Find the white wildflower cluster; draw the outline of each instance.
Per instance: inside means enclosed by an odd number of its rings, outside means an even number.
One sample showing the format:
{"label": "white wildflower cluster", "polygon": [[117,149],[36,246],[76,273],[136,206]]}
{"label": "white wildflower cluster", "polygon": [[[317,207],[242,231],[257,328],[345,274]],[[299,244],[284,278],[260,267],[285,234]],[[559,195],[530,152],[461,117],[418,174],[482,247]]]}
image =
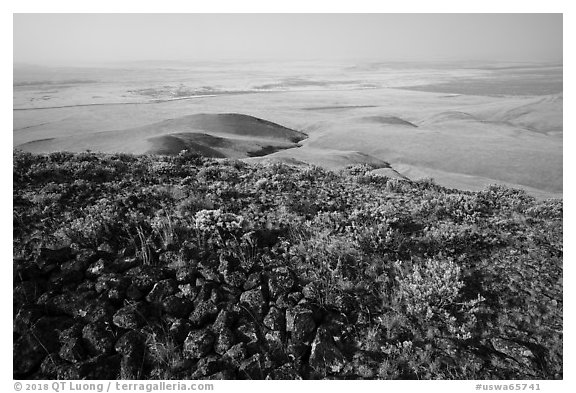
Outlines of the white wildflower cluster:
{"label": "white wildflower cluster", "polygon": [[402,343],[398,343],[399,347],[401,345],[403,349],[408,350],[412,349],[413,344],[412,341],[403,341]]}
{"label": "white wildflower cluster", "polygon": [[179,291],[176,295],[177,297],[184,298],[189,298],[193,299],[194,297],[194,290],[191,285],[191,284],[187,283],[189,284],[178,285]]}
{"label": "white wildflower cluster", "polygon": [[219,209],[215,210],[202,210],[196,213],[195,222],[196,228],[202,231],[209,231],[224,230],[230,232],[232,232],[241,228],[243,220],[242,216],[237,215],[230,213],[224,213]]}
{"label": "white wildflower cluster", "polygon": [[381,347],[382,352],[390,356],[394,356],[409,355],[413,352],[414,347],[412,341],[405,341],[392,344],[394,343],[388,343]]}

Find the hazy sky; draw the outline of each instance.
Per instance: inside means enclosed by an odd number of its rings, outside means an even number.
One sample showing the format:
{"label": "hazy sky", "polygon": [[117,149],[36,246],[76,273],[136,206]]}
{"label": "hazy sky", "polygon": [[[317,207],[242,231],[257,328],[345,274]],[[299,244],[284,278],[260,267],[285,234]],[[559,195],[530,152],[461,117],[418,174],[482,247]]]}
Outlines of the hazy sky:
{"label": "hazy sky", "polygon": [[174,60],[265,59],[270,60],[345,59],[417,60],[491,60],[514,61],[562,61],[562,14],[14,14],[14,62],[69,64],[80,62],[98,62],[144,60]]}

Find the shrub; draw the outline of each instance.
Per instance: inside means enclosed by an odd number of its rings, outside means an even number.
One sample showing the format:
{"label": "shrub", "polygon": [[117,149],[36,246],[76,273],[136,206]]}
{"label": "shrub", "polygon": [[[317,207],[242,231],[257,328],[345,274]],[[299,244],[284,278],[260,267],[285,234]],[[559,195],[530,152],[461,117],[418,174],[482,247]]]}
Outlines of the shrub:
{"label": "shrub", "polygon": [[196,228],[202,232],[211,233],[215,233],[217,232],[221,234],[228,233],[235,233],[241,231],[243,219],[241,216],[230,213],[225,213],[218,209],[216,210],[202,210],[195,214],[195,222]]}
{"label": "shrub", "polygon": [[479,296],[475,299],[463,302],[459,295],[464,285],[461,276],[461,268],[451,258],[441,259],[428,259],[422,263],[413,263],[411,268],[400,262],[396,262],[397,300],[402,308],[402,312],[411,317],[419,329],[426,335],[430,334],[436,327],[440,332],[454,335],[460,339],[469,339],[475,328],[476,320],[475,313],[479,310],[478,306],[484,299]]}

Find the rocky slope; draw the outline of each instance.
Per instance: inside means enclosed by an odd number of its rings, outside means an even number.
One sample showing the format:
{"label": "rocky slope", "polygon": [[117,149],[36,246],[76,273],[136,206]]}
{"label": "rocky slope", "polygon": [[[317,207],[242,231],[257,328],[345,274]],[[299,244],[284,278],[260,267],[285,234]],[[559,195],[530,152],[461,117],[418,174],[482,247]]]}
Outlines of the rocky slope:
{"label": "rocky slope", "polygon": [[537,201],[520,191],[495,186],[479,193],[444,189],[429,181],[414,182],[386,177],[365,166],[350,167],[340,172],[281,164],[249,165],[238,161],[205,159],[186,152],[175,157],[57,153],[43,156],[14,152],[14,245],[13,278],[14,377],[20,379],[151,379],[295,379],[326,378],[349,379],[562,379],[562,200]]}

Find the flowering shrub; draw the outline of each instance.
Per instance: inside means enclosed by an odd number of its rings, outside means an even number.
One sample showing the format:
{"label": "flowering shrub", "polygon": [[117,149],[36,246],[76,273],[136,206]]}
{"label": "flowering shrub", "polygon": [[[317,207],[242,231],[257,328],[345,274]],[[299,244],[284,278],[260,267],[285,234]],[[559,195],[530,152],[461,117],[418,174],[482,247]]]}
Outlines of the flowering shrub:
{"label": "flowering shrub", "polygon": [[430,259],[421,264],[414,264],[411,273],[403,273],[402,262],[396,262],[397,271],[402,274],[396,278],[398,282],[398,294],[406,308],[406,312],[410,315],[416,315],[428,320],[448,305],[453,304],[458,296],[460,290],[464,285],[460,278],[461,271],[459,266],[449,259],[443,260],[434,260]]}
{"label": "flowering shrub", "polygon": [[213,232],[218,230],[222,230],[230,232],[234,232],[242,228],[242,222],[243,220],[241,216],[230,213],[224,213],[219,209],[216,210],[202,210],[197,213],[196,212],[195,221],[196,228],[202,231],[209,232]]}
{"label": "flowering shrub", "polygon": [[500,209],[505,208],[513,211],[522,212],[533,204],[535,200],[532,196],[528,195],[525,190],[517,189],[512,189],[498,185],[492,185],[485,190],[478,193],[477,196],[478,200],[483,202],[484,204],[493,209]]}
{"label": "flowering shrub", "polygon": [[62,233],[77,243],[84,244],[91,244],[96,245],[103,240],[108,240],[112,237],[115,230],[119,223],[115,208],[112,204],[110,200],[106,198],[102,198],[92,205],[83,210],[81,216],[72,220],[66,227],[60,229]]}
{"label": "flowering shrub", "polygon": [[[475,328],[476,318],[474,313],[478,311],[478,306],[484,299],[479,295],[471,301],[459,303],[460,293],[465,284],[461,279],[461,269],[452,259],[428,259],[423,264],[414,263],[411,272],[406,272],[401,262],[396,262],[396,271],[400,273],[396,278],[398,285],[397,295],[405,313],[415,318],[422,326],[428,329],[435,323],[442,330],[448,331],[460,339],[467,339],[471,337],[471,332]],[[464,323],[460,324],[454,312],[464,316]]]}

